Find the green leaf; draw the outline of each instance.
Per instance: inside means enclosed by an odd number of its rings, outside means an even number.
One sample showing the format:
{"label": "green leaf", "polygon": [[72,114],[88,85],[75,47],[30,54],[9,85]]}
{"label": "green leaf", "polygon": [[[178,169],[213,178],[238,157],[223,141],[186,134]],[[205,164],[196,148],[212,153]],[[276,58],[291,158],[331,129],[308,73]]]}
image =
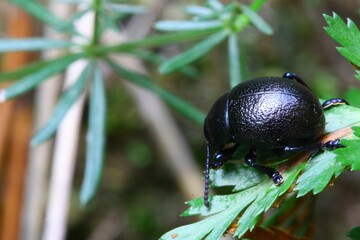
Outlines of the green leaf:
{"label": "green leaf", "polygon": [[269,35],[273,34],[273,31],[270,25],[259,15],[253,10],[245,5],[241,5],[241,7],[244,13],[248,16],[250,20],[258,30],[265,34]]}
{"label": "green leaf", "polygon": [[[246,189],[244,188],[241,189],[244,190],[233,194],[224,195],[220,195],[210,196],[210,200],[211,204],[210,208],[207,208],[204,204],[203,198],[198,198],[185,203],[190,207],[185,211],[183,212],[181,216],[190,216],[197,215],[206,216],[221,212],[234,205],[238,205],[238,204],[242,205],[242,209],[249,205],[254,199],[268,189],[269,185],[264,186],[264,183],[267,183],[269,179],[262,178],[262,180],[258,182],[259,184],[252,185],[254,186]],[[214,176],[211,181],[220,181],[215,179],[220,176]],[[245,176],[244,182],[245,181],[250,179],[250,176]],[[256,170],[252,169],[248,170],[256,174]],[[237,177],[239,178],[244,177],[243,175]],[[242,169],[243,167],[248,168],[243,166],[239,168]]]}
{"label": "green leaf", "polygon": [[263,174],[246,165],[240,167],[233,163],[227,163],[224,167],[219,169],[210,171],[210,178],[212,179],[211,186],[216,187],[233,186],[233,191],[238,191],[246,189],[254,186],[258,184],[266,178],[268,178]]}
{"label": "green leaf", "polygon": [[218,0],[207,0],[209,6],[215,10],[220,10],[225,6]]}
{"label": "green leaf", "polygon": [[359,45],[360,39],[360,33],[358,29],[352,20],[348,19],[346,25],[344,22],[335,12],[332,17],[325,14],[324,13],[324,17],[328,25],[329,26],[324,28],[328,35],[332,38],[342,46],[337,48],[340,53],[349,61],[353,64],[360,68],[360,49]]}
{"label": "green leaf", "polygon": [[[189,207],[188,209],[181,214],[181,216],[195,216],[193,215],[207,216],[215,214],[223,211],[235,204],[239,197],[239,195],[237,194],[231,194],[227,195],[220,195],[210,196],[211,202],[211,208],[207,208],[204,204],[203,197],[202,197],[188,201],[186,203]],[[251,196],[253,195],[249,195],[247,196]]]}
{"label": "green leaf", "polygon": [[304,172],[297,181],[297,185],[295,190],[299,191],[297,195],[299,197],[304,195],[311,191],[316,194],[322,191],[329,183],[334,176],[336,177],[344,170],[344,166],[337,161],[336,160],[336,154],[333,152],[325,152],[314,157],[309,160],[305,167]]}
{"label": "green leaf", "polygon": [[25,51],[36,51],[48,49],[56,49],[67,48],[71,47],[75,45],[74,43],[68,41],[39,38],[28,38],[24,39],[0,39],[0,52],[4,52]]}
{"label": "green leaf", "polygon": [[92,85],[90,93],[89,120],[89,124],[87,136],[87,144],[86,159],[85,172],[81,189],[80,194],[80,201],[82,205],[88,204],[95,194],[101,177],[103,166],[103,157],[105,141],[105,127],[106,105],[105,92],[103,79],[99,69],[96,67],[92,81]]}
{"label": "green leaf", "polygon": [[119,19],[119,17],[108,13],[107,11],[102,11],[101,13],[100,11],[101,20],[103,20],[99,22],[101,22],[102,31],[103,31],[107,28],[111,29],[113,31],[118,33],[121,32],[121,27],[120,29],[118,25]]}
{"label": "green leaf", "polygon": [[15,71],[1,72],[0,75],[0,81],[7,81],[14,80],[30,75],[35,72],[39,71],[39,70],[48,68],[48,66],[57,65],[60,60],[60,62],[64,59],[70,58],[69,57],[69,55],[65,55],[51,60],[38,61],[31,64],[29,64],[19,69],[13,70]]}
{"label": "green leaf", "polygon": [[102,46],[97,49],[98,53],[107,54],[119,52],[125,52],[130,51],[141,48],[152,48],[166,45],[167,44],[173,44],[200,39],[218,30],[214,29],[207,29],[209,30],[197,31],[181,32],[165,34],[152,36],[142,39],[125,43],[115,45],[111,46]]}
{"label": "green leaf", "polygon": [[237,33],[233,33],[229,35],[228,44],[228,49],[229,63],[230,87],[232,88],[239,84],[241,81],[241,75],[240,71],[241,71],[240,57]]}
{"label": "green leaf", "polygon": [[45,7],[44,7],[34,0],[12,0],[12,2],[16,4],[32,15],[45,23],[50,26],[59,31],[64,31],[70,33],[75,33],[74,27],[72,26],[71,22],[67,22],[57,17],[52,13]]}
{"label": "green leaf", "polygon": [[360,107],[360,89],[352,87],[353,88],[349,88],[346,92],[344,98],[345,99],[349,102],[351,106],[358,107]]}
{"label": "green leaf", "polygon": [[88,78],[89,72],[93,65],[89,64],[83,71],[76,82],[71,86],[67,88],[61,97],[55,109],[50,117],[43,127],[37,131],[31,140],[31,145],[33,146],[37,145],[50,138],[57,130],[58,126],[65,116],[68,111],[71,107],[81,95],[84,91]]}
{"label": "green leaf", "polygon": [[255,226],[259,220],[261,214],[268,210],[275,202],[279,197],[286,193],[293,184],[295,180],[299,174],[302,170],[305,164],[302,163],[288,170],[283,174],[285,181],[279,186],[275,186],[269,179],[263,184],[254,186],[259,188],[263,188],[263,191],[260,192],[257,197],[245,211],[241,216],[238,222],[238,227],[234,235],[240,237],[248,230],[252,230]]}
{"label": "green leaf", "polygon": [[348,232],[347,232],[346,236],[352,239],[353,240],[359,240],[360,238],[360,226],[358,226],[353,228]]}
{"label": "green leaf", "polygon": [[105,3],[105,7],[112,11],[119,13],[126,14],[138,14],[143,13],[146,11],[146,7],[144,6],[138,5],[134,5],[115,3]]}
{"label": "green leaf", "polygon": [[339,106],[333,107],[324,111],[326,122],[325,131],[326,133],[330,133],[345,127],[360,123],[360,109],[352,106],[344,105]]}
{"label": "green leaf", "polygon": [[61,57],[46,64],[46,68],[38,68],[38,71],[26,76],[7,88],[0,90],[0,101],[4,101],[18,96],[30,90],[38,85],[44,81],[48,78],[66,69],[70,64],[84,56],[83,53],[78,53],[76,54],[71,54]]}
{"label": "green leaf", "polygon": [[[247,14],[243,13],[245,14],[238,14],[236,18],[234,20],[233,19],[231,24],[233,31],[237,32],[241,32],[250,22],[250,18]],[[265,2],[265,0],[254,0],[249,7],[249,9],[253,12],[255,12],[260,9],[260,8]],[[250,14],[251,16],[251,13]],[[255,21],[256,23],[256,20]]]}
{"label": "green leaf", "polygon": [[196,16],[193,17],[193,20],[199,21],[212,20],[216,19],[217,20],[227,20],[231,14],[238,11],[239,7],[239,5],[238,4],[234,2],[235,3],[230,3],[225,5],[223,8],[215,10],[216,9],[208,9],[212,12],[209,12],[209,14],[200,14]]}
{"label": "green leaf", "polygon": [[360,127],[353,127],[352,129],[354,132],[354,137],[350,139],[345,139],[341,141],[341,144],[345,146],[344,148],[338,149],[336,150],[337,160],[339,162],[344,166],[350,166],[351,171],[359,171],[360,169],[360,139]]}
{"label": "green leaf", "polygon": [[185,7],[185,12],[190,15],[201,16],[206,16],[211,15],[214,11],[212,9],[202,6],[190,5]]}
{"label": "green leaf", "polygon": [[138,85],[139,86],[152,91],[157,94],[168,104],[176,110],[195,122],[199,124],[203,124],[205,117],[204,113],[203,113],[190,104],[161,87],[154,84],[150,78],[146,76],[128,70],[122,67],[109,59],[105,59],[105,60],[113,70],[121,76],[130,81]]}
{"label": "green leaf", "polygon": [[[152,51],[140,50],[136,51],[129,51],[128,53],[134,54],[137,57],[146,61],[148,61],[156,64],[160,64],[166,61],[168,59],[167,58],[161,55],[157,54]],[[187,66],[183,68],[182,68],[178,71],[181,71],[179,72],[189,77],[194,79],[198,79],[199,77],[199,71],[195,68],[191,66]]]}
{"label": "green leaf", "polygon": [[[341,140],[341,144],[345,146],[345,148],[341,148],[331,152],[327,151],[317,155],[309,160],[305,168],[304,173],[298,178],[296,190],[298,190],[298,196],[302,196],[311,191],[316,194],[322,191],[329,183],[333,177],[337,177],[346,167],[350,166],[352,170],[360,170],[360,141],[356,136],[351,139],[345,139]],[[325,111],[326,123],[326,132],[332,132],[352,125],[359,124],[360,114],[360,109],[351,106],[343,105],[341,106],[337,106]],[[358,127],[353,127],[354,133],[357,134]]]}
{"label": "green leaf", "polygon": [[223,24],[222,22],[217,20],[201,21],[177,21],[163,20],[165,21],[160,21],[155,24],[155,28],[159,30],[166,31],[189,31],[202,30],[215,29],[219,29]]}
{"label": "green leaf", "polygon": [[202,198],[197,199],[186,203],[190,205],[190,208],[181,215],[184,216],[190,216],[196,214],[201,214],[202,216],[213,215],[213,216],[196,223],[178,228],[171,231],[162,236],[161,239],[172,239],[170,238],[176,235],[181,239],[201,239],[208,234],[209,234],[206,239],[220,239],[220,238],[229,226],[235,219],[238,214],[256,199],[264,193],[265,189],[264,185],[258,185],[257,187],[234,194],[221,196],[211,196],[212,200],[212,204],[209,209],[205,207]]}
{"label": "green leaf", "polygon": [[257,222],[252,219],[253,216],[258,221],[258,216],[272,206],[276,199],[287,191],[303,167],[303,163],[284,173],[285,181],[281,186],[277,187],[272,182],[267,179],[252,188],[247,189],[234,194],[223,196],[211,196],[214,200],[218,200],[216,203],[211,201],[210,209],[207,209],[203,204],[202,198],[189,202],[191,206],[183,215],[187,215],[200,214],[204,216],[214,214],[214,215],[196,223],[177,228],[167,233],[160,238],[163,239],[201,239],[207,236],[206,239],[220,239],[228,227],[242,211],[246,211],[240,218],[236,235],[239,237],[246,231],[253,228]]}
{"label": "green leaf", "polygon": [[175,57],[164,63],[160,66],[159,71],[164,74],[165,73],[169,73],[187,65],[203,56],[208,52],[214,47],[222,41],[223,41],[228,34],[226,31],[222,31],[212,35],[206,39],[195,45],[190,49]]}
{"label": "green leaf", "polygon": [[[181,240],[197,240],[206,238],[207,239],[220,239],[226,229],[224,226],[228,226],[235,219],[237,215],[241,210],[243,206],[241,205],[233,205],[233,206],[218,214],[193,224],[188,225],[177,228],[163,235],[160,239],[165,240],[174,240],[172,239]],[[211,233],[208,237],[207,235],[211,232]],[[219,224],[220,221],[223,224]]]}

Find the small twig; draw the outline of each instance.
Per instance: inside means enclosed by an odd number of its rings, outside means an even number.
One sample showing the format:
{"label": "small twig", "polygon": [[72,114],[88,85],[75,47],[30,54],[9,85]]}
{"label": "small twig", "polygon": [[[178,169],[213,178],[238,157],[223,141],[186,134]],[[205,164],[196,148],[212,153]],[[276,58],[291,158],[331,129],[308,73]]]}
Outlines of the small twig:
{"label": "small twig", "polygon": [[[45,217],[44,232],[42,238],[44,240],[52,239],[53,240],[61,240],[65,239],[65,236],[67,224],[67,217],[69,206],[75,163],[80,128],[82,112],[84,105],[85,96],[83,94],[70,109],[61,123],[58,128],[55,144],[53,163],[51,171],[51,177],[49,187],[49,198]],[[67,70],[65,78],[65,85],[67,86],[75,82],[87,63],[87,60],[80,60],[72,64]],[[85,36],[90,36],[92,31],[93,13],[88,13],[76,22],[76,28]],[[84,40],[81,37],[78,41]]]}
{"label": "small twig", "polygon": [[[28,169],[25,184],[26,184],[24,201],[23,205],[21,239],[32,240],[40,239],[43,222],[43,218],[47,194],[47,187],[49,171],[49,166],[51,162],[51,156],[53,144],[52,140],[49,141],[31,149]],[[35,105],[35,129],[42,127],[51,114],[57,101],[58,95],[61,89],[62,76],[58,75],[47,80],[42,84],[39,87],[36,92]],[[57,3],[52,1],[48,3],[48,8],[59,17],[66,19],[71,15],[73,8],[71,5]],[[68,39],[66,35],[54,31],[49,28],[45,28],[44,35],[45,37],[53,39]],[[55,58],[63,53],[63,50],[49,50],[43,53],[42,58],[47,59]]]}

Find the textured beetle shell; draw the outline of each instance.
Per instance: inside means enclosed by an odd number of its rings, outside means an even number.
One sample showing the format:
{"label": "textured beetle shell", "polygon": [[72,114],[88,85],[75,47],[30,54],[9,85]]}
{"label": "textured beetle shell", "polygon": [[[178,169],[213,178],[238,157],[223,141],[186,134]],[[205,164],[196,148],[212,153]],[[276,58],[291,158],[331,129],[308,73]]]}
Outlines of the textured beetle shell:
{"label": "textured beetle shell", "polygon": [[[218,99],[214,104],[212,108],[209,112],[206,118],[204,126],[204,132],[205,136],[216,148],[221,149],[225,144],[229,142],[230,131],[228,114],[229,112],[229,103],[228,99],[229,99],[230,92],[227,92]],[[212,131],[208,131],[209,128]]]}
{"label": "textured beetle shell", "polygon": [[217,149],[221,149],[226,143],[235,142],[254,148],[263,148],[268,149],[279,148],[287,146],[302,146],[313,143],[323,134],[324,130],[325,121],[321,106],[318,100],[308,88],[294,80],[274,77],[268,77],[251,80],[240,84],[224,95],[214,104],[205,121],[205,135],[209,142],[214,145]]}

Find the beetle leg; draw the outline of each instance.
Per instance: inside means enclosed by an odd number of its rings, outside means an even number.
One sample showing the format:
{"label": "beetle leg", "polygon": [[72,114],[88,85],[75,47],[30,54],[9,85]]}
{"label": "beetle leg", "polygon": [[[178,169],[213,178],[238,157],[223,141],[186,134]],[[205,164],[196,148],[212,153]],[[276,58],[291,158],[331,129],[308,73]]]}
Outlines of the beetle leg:
{"label": "beetle leg", "polygon": [[288,146],[283,148],[284,151],[288,152],[292,152],[297,153],[295,152],[310,151],[318,151],[323,148],[321,143],[316,143],[312,145],[302,146]]}
{"label": "beetle leg", "polygon": [[257,164],[256,161],[256,157],[253,150],[250,150],[248,154],[246,154],[245,159],[246,164],[268,175],[272,180],[275,184],[275,185],[279,185],[283,182],[283,178],[281,174],[274,169],[272,168]]}
{"label": "beetle leg", "polygon": [[235,144],[234,146],[224,149],[215,153],[215,161],[211,163],[210,164],[210,168],[215,169],[220,167],[224,165],[227,161],[231,159],[234,153],[238,148],[240,144]]}
{"label": "beetle leg", "polygon": [[299,83],[301,84],[310,90],[311,90],[305,82],[299,77],[295,74],[293,73],[287,72],[283,74],[283,78],[295,80]]}
{"label": "beetle leg", "polygon": [[335,140],[330,140],[326,142],[322,143],[316,143],[311,145],[303,146],[288,147],[284,147],[283,150],[287,152],[295,152],[310,151],[329,150],[333,150],[335,149],[344,147],[344,146],[340,144],[340,139],[333,139]]}
{"label": "beetle leg", "polygon": [[335,140],[331,140],[324,143],[322,143],[321,149],[324,150],[333,150],[335,149],[345,147],[341,144],[340,143],[340,139],[333,139]]}
{"label": "beetle leg", "polygon": [[349,103],[345,100],[341,98],[331,98],[333,99],[326,100],[326,101],[322,103],[322,108],[325,109],[331,108],[332,106],[341,105],[349,105]]}

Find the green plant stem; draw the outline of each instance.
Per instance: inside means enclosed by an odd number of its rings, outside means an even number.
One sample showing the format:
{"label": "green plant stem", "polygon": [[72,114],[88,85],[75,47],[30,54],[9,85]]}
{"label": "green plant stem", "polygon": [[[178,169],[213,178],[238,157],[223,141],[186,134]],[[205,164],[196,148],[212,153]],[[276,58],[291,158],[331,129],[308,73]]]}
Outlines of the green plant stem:
{"label": "green plant stem", "polygon": [[91,47],[94,48],[99,45],[101,32],[100,22],[99,15],[100,17],[100,12],[102,8],[102,1],[100,0],[94,0],[92,6],[95,13],[94,20],[94,27],[92,39],[91,43]]}

